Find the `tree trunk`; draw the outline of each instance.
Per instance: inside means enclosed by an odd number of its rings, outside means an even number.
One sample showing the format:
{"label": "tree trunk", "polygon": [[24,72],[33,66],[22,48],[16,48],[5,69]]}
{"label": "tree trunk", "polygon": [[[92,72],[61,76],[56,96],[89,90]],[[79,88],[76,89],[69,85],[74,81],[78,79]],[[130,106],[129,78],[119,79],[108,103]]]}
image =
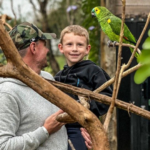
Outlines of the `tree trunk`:
{"label": "tree trunk", "polygon": [[[51,33],[52,32],[50,28],[49,27],[48,22],[49,22],[47,14],[47,10],[46,9],[48,2],[48,0],[44,0],[42,1],[38,1],[40,9],[40,14],[41,12],[42,18],[43,18],[41,22],[42,26],[42,30],[43,32],[47,32]],[[50,63],[50,65],[52,69],[52,74],[55,75],[60,69],[58,64],[56,60],[54,55],[53,54],[51,43],[51,42],[48,41],[49,45],[48,43],[49,50],[50,49],[48,57],[48,59]],[[36,10],[36,6],[34,4],[32,0],[30,0],[30,2],[33,7],[34,11]],[[39,18],[38,20],[40,20]],[[36,16],[36,13],[35,14]]]}
{"label": "tree trunk", "polygon": [[56,60],[54,55],[53,54],[51,46],[51,42],[49,41],[48,40],[49,46],[50,51],[48,56],[49,58],[48,59],[50,63],[50,65],[52,69],[52,73],[54,76],[57,72],[58,74],[58,72],[60,69],[60,68]]}
{"label": "tree trunk", "polygon": [[0,69],[0,76],[5,77],[10,77],[15,78],[20,80],[26,84],[46,99],[66,112],[74,119],[78,122],[85,128],[86,128],[90,135],[92,139],[93,147],[94,150],[109,150],[109,145],[108,141],[107,136],[102,125],[96,116],[91,112],[69,96],[59,90],[47,81],[42,78],[24,63],[15,46],[9,35],[6,30],[5,30],[1,20],[0,21],[0,45],[6,57],[7,61],[7,65],[1,66]]}

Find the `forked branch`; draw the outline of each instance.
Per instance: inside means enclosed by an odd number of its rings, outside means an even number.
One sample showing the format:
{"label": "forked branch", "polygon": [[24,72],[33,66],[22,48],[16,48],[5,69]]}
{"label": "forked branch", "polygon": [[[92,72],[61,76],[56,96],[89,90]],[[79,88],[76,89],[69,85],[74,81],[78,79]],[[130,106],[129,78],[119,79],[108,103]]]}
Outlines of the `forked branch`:
{"label": "forked branch", "polygon": [[0,67],[0,76],[5,77],[9,77],[16,78],[20,80],[36,91],[38,93],[46,99],[54,104],[66,112],[70,115],[85,128],[86,128],[90,135],[92,139],[93,147],[94,150],[109,150],[109,145],[107,137],[103,127],[98,118],[87,109],[74,100],[70,97],[62,92],[47,81],[46,80],[42,78],[26,65],[25,65],[20,56],[10,37],[5,29],[1,20],[0,21],[0,45],[7,59],[7,65]]}

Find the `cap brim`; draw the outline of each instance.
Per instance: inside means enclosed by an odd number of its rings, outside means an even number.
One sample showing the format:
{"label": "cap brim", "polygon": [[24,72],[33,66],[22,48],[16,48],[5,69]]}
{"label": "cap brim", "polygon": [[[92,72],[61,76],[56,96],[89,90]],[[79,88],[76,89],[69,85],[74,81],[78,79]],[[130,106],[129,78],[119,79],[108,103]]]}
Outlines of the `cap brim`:
{"label": "cap brim", "polygon": [[46,39],[55,39],[56,38],[56,34],[54,33],[42,33],[45,35]]}

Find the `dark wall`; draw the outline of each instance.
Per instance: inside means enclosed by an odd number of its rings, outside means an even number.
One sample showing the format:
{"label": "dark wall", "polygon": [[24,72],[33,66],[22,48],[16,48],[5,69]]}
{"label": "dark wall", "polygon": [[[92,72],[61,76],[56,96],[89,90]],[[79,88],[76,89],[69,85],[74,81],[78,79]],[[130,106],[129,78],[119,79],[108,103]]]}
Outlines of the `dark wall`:
{"label": "dark wall", "polygon": [[[127,111],[122,110],[118,109],[117,112],[117,116],[118,146],[118,150],[150,150],[150,141],[149,136],[150,138],[150,133],[148,125],[149,125],[149,121],[146,119],[136,115],[128,113]],[[150,83],[147,79],[144,83],[140,85],[136,85],[134,82],[133,77],[134,79],[134,72],[126,77],[122,79],[122,80],[118,96],[118,99],[120,99],[126,102],[132,103],[147,110],[150,110],[149,107],[148,103],[149,99],[148,96],[150,92],[148,88],[150,87]],[[135,37],[138,39],[144,27],[145,23],[145,21],[138,21],[135,20],[131,21],[126,21],[126,23],[129,28]],[[123,55],[122,63],[127,63],[131,54],[129,48],[123,48],[122,57]],[[142,40],[139,48],[141,49],[143,43],[147,37],[147,30]],[[131,67],[137,64],[136,60],[134,60],[131,65],[130,67]]]}

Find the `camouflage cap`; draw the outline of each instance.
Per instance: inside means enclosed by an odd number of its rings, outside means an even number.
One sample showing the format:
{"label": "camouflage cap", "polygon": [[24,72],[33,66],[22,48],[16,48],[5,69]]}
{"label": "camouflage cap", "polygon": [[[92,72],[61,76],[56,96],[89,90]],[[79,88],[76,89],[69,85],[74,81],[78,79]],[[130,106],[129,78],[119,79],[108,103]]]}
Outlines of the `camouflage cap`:
{"label": "camouflage cap", "polygon": [[33,24],[27,22],[23,22],[25,23],[22,23],[14,27],[9,33],[9,34],[13,41],[15,45],[18,50],[18,51],[25,48],[29,46],[31,42],[35,42],[39,40],[47,40],[51,39],[56,38],[56,34],[54,33],[44,33],[38,28]]}

